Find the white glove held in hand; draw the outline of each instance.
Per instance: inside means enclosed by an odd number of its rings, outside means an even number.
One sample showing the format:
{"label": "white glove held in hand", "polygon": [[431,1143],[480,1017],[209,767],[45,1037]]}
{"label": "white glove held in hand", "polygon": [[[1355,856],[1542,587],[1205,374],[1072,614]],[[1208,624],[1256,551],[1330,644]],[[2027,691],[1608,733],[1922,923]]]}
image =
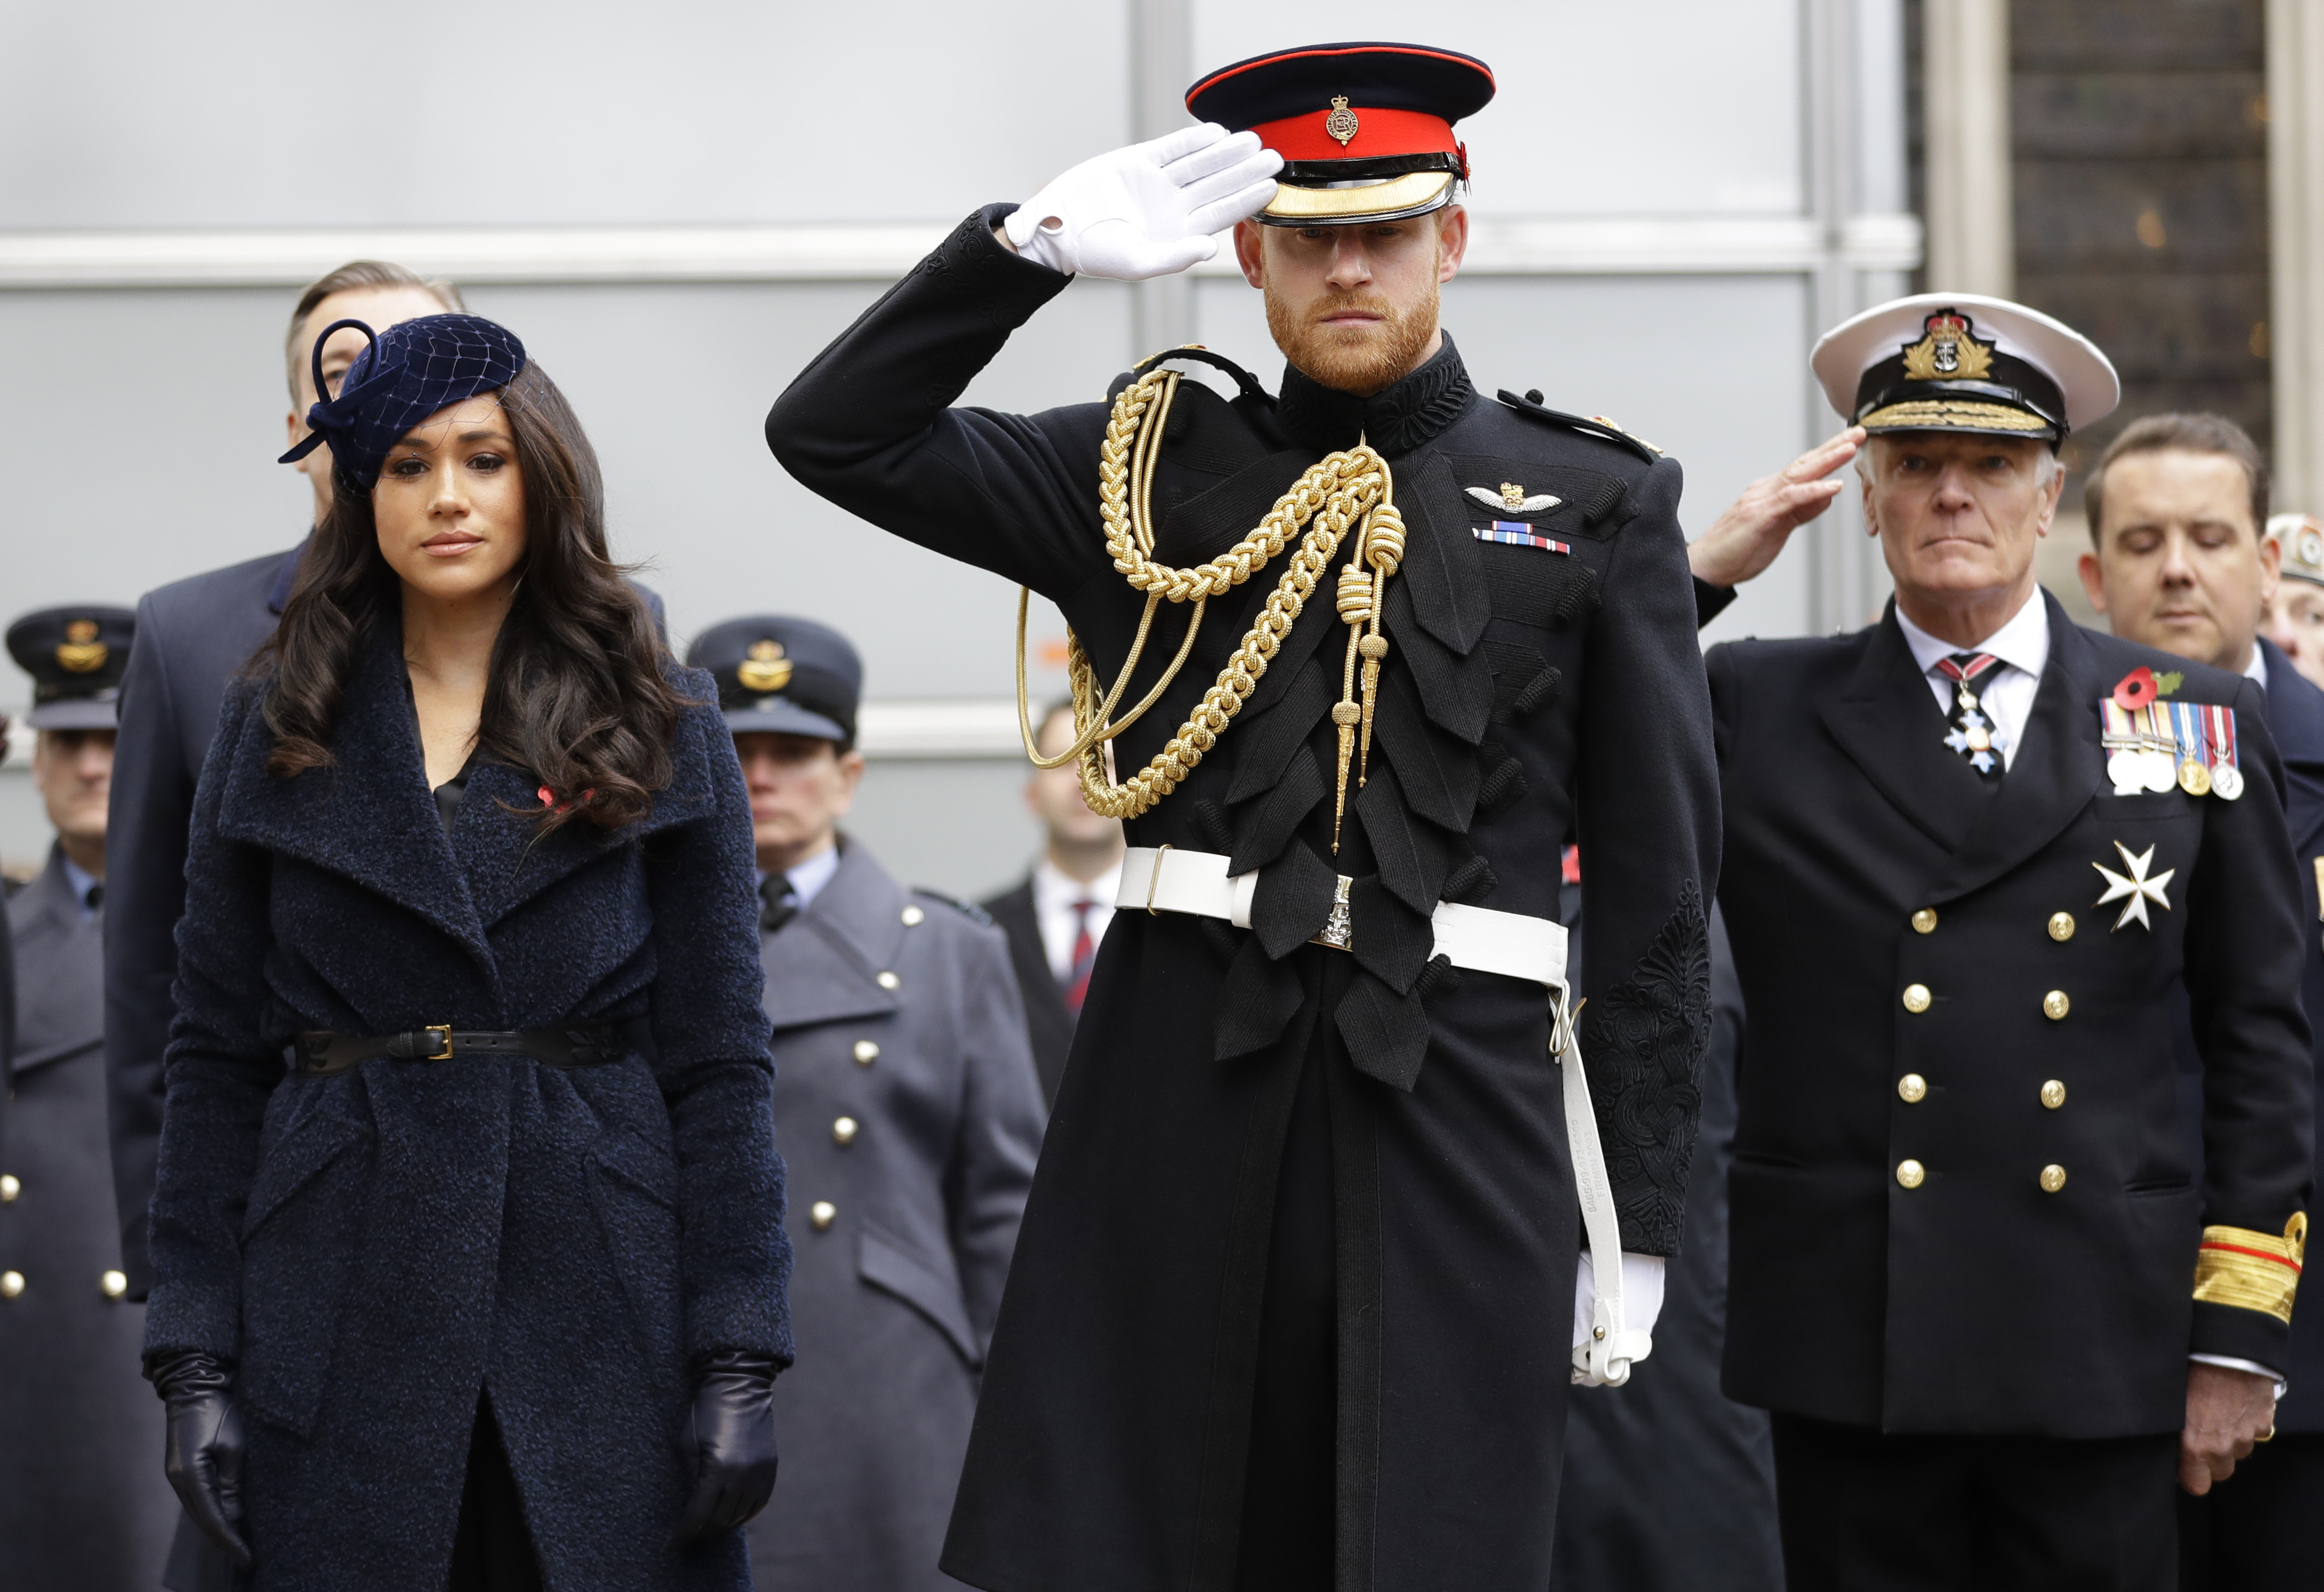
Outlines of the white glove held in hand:
{"label": "white glove held in hand", "polygon": [[[1665,1258],[1626,1252],[1620,1256],[1622,1303],[1627,1343],[1618,1346],[1630,1361],[1642,1360],[1651,1349],[1651,1334],[1664,1301],[1666,1265]],[[1576,1370],[1575,1381],[1586,1385],[1600,1385],[1600,1379],[1583,1370],[1583,1363],[1592,1344],[1597,1313],[1597,1294],[1591,1255],[1586,1247],[1581,1253],[1575,1287],[1572,1344]]]}
{"label": "white glove held in hand", "polygon": [[1019,253],[1062,272],[1136,281],[1181,271],[1217,253],[1213,235],[1259,211],[1273,198],[1282,160],[1249,132],[1231,135],[1216,124],[1203,124],[1086,161],[1050,182],[1001,224]]}

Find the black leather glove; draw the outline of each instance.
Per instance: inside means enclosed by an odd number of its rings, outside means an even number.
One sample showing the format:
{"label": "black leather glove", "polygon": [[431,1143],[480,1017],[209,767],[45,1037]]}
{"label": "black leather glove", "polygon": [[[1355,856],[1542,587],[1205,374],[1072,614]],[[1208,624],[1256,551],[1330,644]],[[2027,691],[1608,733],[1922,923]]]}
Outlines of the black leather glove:
{"label": "black leather glove", "polygon": [[697,1383],[687,1442],[695,1464],[696,1484],[678,1532],[676,1544],[682,1549],[713,1534],[740,1528],[766,1507],[775,1484],[778,1460],[770,1394],[779,1365],[771,1357],[738,1351],[706,1356],[696,1366]]}
{"label": "black leather glove", "polygon": [[241,1424],[230,1395],[231,1369],[217,1357],[198,1350],[148,1360],[144,1372],[167,1406],[165,1475],[196,1527],[241,1569],[251,1569],[252,1552],[236,1528],[243,1514],[239,1493],[244,1449]]}

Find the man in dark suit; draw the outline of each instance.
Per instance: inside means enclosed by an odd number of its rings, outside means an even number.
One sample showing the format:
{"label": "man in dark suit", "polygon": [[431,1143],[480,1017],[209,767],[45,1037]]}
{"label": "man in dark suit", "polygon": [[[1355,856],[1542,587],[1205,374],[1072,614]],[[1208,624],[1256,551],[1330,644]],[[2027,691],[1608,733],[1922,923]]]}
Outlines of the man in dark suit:
{"label": "man in dark suit", "polygon": [[14,1025],[14,1123],[0,1145],[0,1586],[145,1592],[158,1580],[179,1506],[160,1466],[163,1413],[137,1371],[145,1309],[127,1301],[118,1261],[106,1130],[101,997],[106,814],[117,688],[131,646],[134,615],[123,609],[80,605],[25,615],[8,629],[8,653],[33,677],[34,780],[56,835],[44,870],[7,904],[8,937],[25,983]]}
{"label": "man in dark suit", "polygon": [[[153,1280],[146,1256],[146,1213],[152,1189],[161,1109],[161,1062],[173,1010],[171,989],[178,963],[174,931],[183,906],[183,871],[195,784],[208,747],[226,685],[271,635],[297,572],[304,540],[297,547],[180,581],[147,593],[136,609],[137,643],[124,681],[109,816],[110,897],[106,918],[106,1050],[115,1195],[130,1298],[143,1300]],[[342,318],[360,318],[377,327],[464,307],[456,289],[390,263],[358,260],[320,279],[301,293],[285,342],[290,399],[285,427],[293,445],[308,433],[304,417],[315,400],[308,334]],[[365,343],[350,328],[337,334],[322,354],[325,383],[331,388]],[[326,445],[299,463],[312,484],[315,521],[329,509],[331,456]]]}
{"label": "man in dark suit", "polygon": [[[2080,557],[2080,572],[2093,605],[2118,635],[2252,678],[2263,689],[2266,723],[2284,767],[2295,882],[2302,901],[2302,995],[2314,1039],[2324,1042],[2324,952],[2319,944],[2319,873],[2324,870],[2324,696],[2261,631],[2282,573],[2279,559],[2301,552],[2264,534],[2269,478],[2258,447],[2238,426],[2216,414],[2165,414],[2143,418],[2120,432],[2091,471],[2083,493],[2093,548]],[[2182,1586],[2189,1592],[2230,1587],[2289,1586],[2314,1574],[2315,1522],[2324,1518],[2324,1314],[2312,1306],[2293,1317],[2287,1392],[2276,1412],[2277,1436],[2236,1466],[2232,1484],[2213,1489],[2206,1480],[2181,1499]],[[2181,1098],[2190,1126],[2199,1121],[2204,1076],[2190,1028],[2179,1028]]]}
{"label": "man in dark suit", "polygon": [[[1019,885],[981,904],[1008,936],[1012,969],[1022,993],[1036,1063],[1046,1100],[1054,1103],[1100,943],[1112,917],[1125,847],[1121,821],[1092,813],[1082,792],[1075,767],[1036,770],[1027,781],[1027,805],[1045,825],[1044,857]],[[1043,718],[1036,742],[1045,756],[1055,756],[1073,744],[1072,705],[1055,704]]]}
{"label": "man in dark suit", "polygon": [[[1728,644],[1708,655],[1727,816],[1723,904],[1749,1011],[1732,1192],[1734,1231],[1726,1390],[1773,1411],[1785,1557],[1792,1588],[2055,1586],[2163,1589],[2177,1581],[2173,1476],[2195,1488],[2225,1476],[2273,1424],[2311,1189],[2312,1060],[2300,993],[2307,941],[2282,817],[2285,783],[2256,683],[2073,626],[2033,582],[2033,553],[2062,486],[2054,447],[2116,402],[2112,367],[2077,333],[2017,305],[1956,294],[1882,305],[1826,336],[1814,360],[1828,397],[1868,433],[1863,499],[1898,593],[1879,623],[1841,638]],[[2170,1036],[2172,989],[2183,979],[2202,1057],[2204,1164],[2197,1174],[2180,1131]]]}

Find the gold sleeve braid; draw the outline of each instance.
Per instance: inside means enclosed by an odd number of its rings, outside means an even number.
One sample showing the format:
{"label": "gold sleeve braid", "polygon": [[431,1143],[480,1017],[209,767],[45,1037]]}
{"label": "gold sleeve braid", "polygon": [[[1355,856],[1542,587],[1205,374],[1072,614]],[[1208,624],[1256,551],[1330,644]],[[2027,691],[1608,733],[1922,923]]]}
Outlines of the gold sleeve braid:
{"label": "gold sleeve braid", "polygon": [[2224,1225],[2204,1228],[2194,1275],[2193,1298],[2198,1301],[2263,1311],[2289,1325],[2304,1259],[2307,1218],[2296,1211],[2287,1222],[2282,1238]]}
{"label": "gold sleeve braid", "polygon": [[[1248,536],[1218,558],[1183,569],[1153,562],[1150,491],[1163,430],[1181,373],[1156,367],[1128,386],[1114,402],[1100,456],[1101,516],[1115,569],[1148,599],[1133,645],[1111,689],[1101,696],[1093,666],[1077,635],[1068,631],[1067,669],[1074,713],[1075,743],[1055,757],[1039,754],[1029,716],[1024,651],[1028,593],[1019,589],[1017,668],[1020,731],[1028,755],[1038,767],[1056,768],[1078,759],[1084,798],[1100,815],[1130,819],[1142,815],[1188,778],[1253,692],[1351,527],[1362,527],[1350,575],[1368,563],[1369,602],[1358,603],[1344,575],[1339,606],[1351,628],[1351,662],[1360,649],[1365,666],[1363,707],[1346,701],[1333,715],[1342,727],[1341,805],[1343,809],[1351,728],[1361,720],[1368,755],[1372,691],[1387,642],[1379,636],[1379,596],[1401,558],[1404,529],[1392,504],[1393,477],[1384,458],[1366,444],[1328,456],[1303,474]],[[1289,546],[1292,550],[1275,589],[1204,698],[1147,766],[1116,784],[1106,774],[1105,745],[1139,720],[1174,680],[1190,652],[1207,600],[1250,579]],[[1136,707],[1119,720],[1111,717],[1143,652],[1158,603],[1194,603],[1185,640],[1161,678]]]}

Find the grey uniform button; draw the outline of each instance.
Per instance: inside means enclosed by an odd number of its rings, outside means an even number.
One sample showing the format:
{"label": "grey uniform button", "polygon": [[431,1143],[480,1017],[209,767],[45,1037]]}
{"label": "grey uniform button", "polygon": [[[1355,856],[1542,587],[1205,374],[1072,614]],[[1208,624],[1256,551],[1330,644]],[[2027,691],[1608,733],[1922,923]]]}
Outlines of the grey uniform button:
{"label": "grey uniform button", "polygon": [[898,975],[891,971],[883,971],[876,975],[875,982],[883,989],[892,991],[899,988],[900,980]]}
{"label": "grey uniform button", "polygon": [[875,1042],[866,1039],[857,1041],[853,1047],[853,1059],[860,1065],[869,1067],[881,1054],[881,1046]]}
{"label": "grey uniform button", "polygon": [[13,1174],[0,1174],[0,1204],[13,1204],[21,1194],[22,1186],[20,1180]]}
{"label": "grey uniform button", "polygon": [[828,1230],[835,1220],[838,1212],[835,1205],[826,1201],[817,1201],[811,1205],[809,1212],[810,1222],[816,1231],[821,1232]]}
{"label": "grey uniform button", "polygon": [[916,904],[905,906],[901,913],[901,921],[907,926],[917,926],[925,921],[926,915],[924,909]]}
{"label": "grey uniform button", "polygon": [[12,1301],[21,1296],[25,1290],[26,1282],[22,1273],[13,1270],[0,1272],[0,1301]]}
{"label": "grey uniform button", "polygon": [[843,1147],[852,1145],[860,1132],[860,1124],[852,1117],[843,1115],[835,1120],[832,1127],[832,1136],[835,1144]]}
{"label": "grey uniform button", "polygon": [[106,1270],[100,1275],[99,1287],[103,1297],[109,1301],[119,1301],[126,1294],[127,1280],[124,1274],[118,1270]]}

